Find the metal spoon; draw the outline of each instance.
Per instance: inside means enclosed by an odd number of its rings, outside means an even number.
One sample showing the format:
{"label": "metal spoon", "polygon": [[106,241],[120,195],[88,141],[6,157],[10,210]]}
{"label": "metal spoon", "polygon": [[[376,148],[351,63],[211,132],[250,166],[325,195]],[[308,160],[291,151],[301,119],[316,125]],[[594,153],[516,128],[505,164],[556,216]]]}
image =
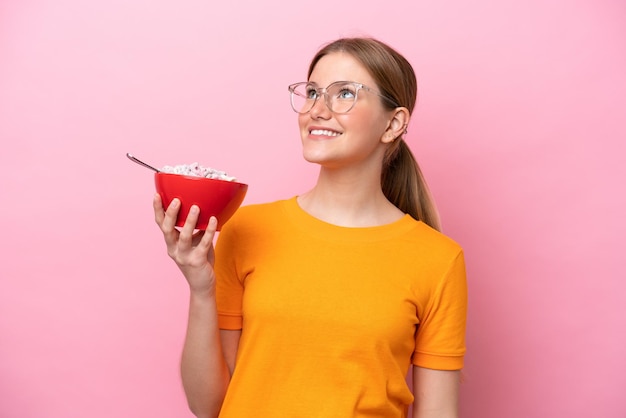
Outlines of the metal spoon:
{"label": "metal spoon", "polygon": [[127,153],[126,156],[131,160],[136,163],[152,170],[158,173],[161,171],[153,167],[138,159],[129,153]]}

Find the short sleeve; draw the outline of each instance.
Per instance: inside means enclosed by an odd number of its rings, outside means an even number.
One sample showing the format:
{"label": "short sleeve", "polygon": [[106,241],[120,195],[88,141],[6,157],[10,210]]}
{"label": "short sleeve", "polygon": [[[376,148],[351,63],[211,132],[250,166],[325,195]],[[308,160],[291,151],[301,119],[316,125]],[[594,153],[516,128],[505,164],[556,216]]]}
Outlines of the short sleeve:
{"label": "short sleeve", "polygon": [[236,226],[233,218],[229,223],[225,224],[217,239],[215,251],[216,298],[218,317],[218,325],[220,329],[235,330],[242,329],[243,319],[242,308],[244,285],[238,273],[236,254],[237,255],[237,241]]}
{"label": "short sleeve", "polygon": [[412,363],[417,366],[440,370],[458,370],[463,368],[464,355],[466,350],[465,336],[467,309],[467,291],[466,270],[462,249],[451,262],[425,309],[416,333],[416,343]]}

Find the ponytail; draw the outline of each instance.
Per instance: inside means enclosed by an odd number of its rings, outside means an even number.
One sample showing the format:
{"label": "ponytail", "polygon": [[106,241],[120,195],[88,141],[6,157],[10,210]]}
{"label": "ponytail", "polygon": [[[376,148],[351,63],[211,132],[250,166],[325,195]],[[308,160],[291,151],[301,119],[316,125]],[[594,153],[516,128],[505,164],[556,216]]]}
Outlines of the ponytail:
{"label": "ponytail", "polygon": [[393,145],[389,148],[384,160],[381,181],[383,192],[387,198],[397,207],[417,220],[421,221],[441,232],[439,215],[434,201],[415,158],[404,140],[398,138]]}

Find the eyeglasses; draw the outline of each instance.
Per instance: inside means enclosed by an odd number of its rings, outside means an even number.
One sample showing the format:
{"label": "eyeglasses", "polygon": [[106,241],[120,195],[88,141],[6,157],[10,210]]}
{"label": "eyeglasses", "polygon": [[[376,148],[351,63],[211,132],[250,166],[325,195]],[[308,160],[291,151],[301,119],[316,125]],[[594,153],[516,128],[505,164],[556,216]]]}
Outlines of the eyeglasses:
{"label": "eyeglasses", "polygon": [[321,95],[324,95],[326,105],[333,113],[340,114],[344,114],[350,111],[354,106],[357,100],[359,90],[366,90],[384,99],[394,107],[400,107],[395,101],[383,95],[375,90],[360,83],[348,81],[338,81],[332,83],[325,88],[319,88],[315,83],[309,82],[302,82],[289,85],[288,88],[290,92],[291,105],[294,111],[300,114],[305,114],[310,112]]}

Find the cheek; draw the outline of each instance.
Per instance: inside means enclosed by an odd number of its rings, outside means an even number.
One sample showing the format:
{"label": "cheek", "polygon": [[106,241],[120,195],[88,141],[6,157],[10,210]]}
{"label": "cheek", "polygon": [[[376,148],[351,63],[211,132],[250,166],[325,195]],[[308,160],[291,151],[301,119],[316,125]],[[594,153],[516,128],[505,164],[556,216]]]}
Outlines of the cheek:
{"label": "cheek", "polygon": [[360,137],[373,138],[379,138],[385,130],[385,120],[374,114],[367,114],[364,112],[361,114],[356,113],[353,115],[349,115],[349,120],[347,117],[344,123],[344,126],[349,126],[352,133]]}
{"label": "cheek", "polygon": [[306,114],[298,114],[298,120],[297,118],[299,130],[302,131],[305,127],[308,121],[308,115]]}

